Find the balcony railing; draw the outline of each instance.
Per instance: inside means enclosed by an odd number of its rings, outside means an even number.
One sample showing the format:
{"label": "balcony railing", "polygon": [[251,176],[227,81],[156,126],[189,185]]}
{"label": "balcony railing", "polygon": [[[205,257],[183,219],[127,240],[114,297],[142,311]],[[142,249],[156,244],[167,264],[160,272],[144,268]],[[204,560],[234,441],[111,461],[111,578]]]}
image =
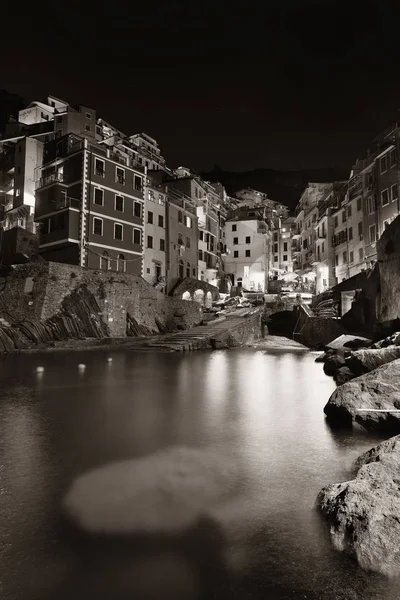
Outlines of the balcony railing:
{"label": "balcony railing", "polygon": [[69,197],[65,197],[55,202],[54,210],[63,210],[67,208],[72,208],[81,209],[81,200],[75,198]]}
{"label": "balcony railing", "polygon": [[45,187],[54,183],[62,183],[64,179],[62,173],[52,173],[50,174],[40,178],[36,183],[36,189],[39,189]]}

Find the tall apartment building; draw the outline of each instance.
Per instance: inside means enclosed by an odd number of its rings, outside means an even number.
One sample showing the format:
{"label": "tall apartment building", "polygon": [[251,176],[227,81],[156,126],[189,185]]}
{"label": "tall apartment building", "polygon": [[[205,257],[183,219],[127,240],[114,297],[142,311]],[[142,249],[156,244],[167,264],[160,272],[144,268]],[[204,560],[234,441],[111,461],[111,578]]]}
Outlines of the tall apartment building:
{"label": "tall apartment building", "polygon": [[44,145],[43,163],[37,183],[35,220],[40,224],[40,241],[39,252],[45,259],[95,268],[111,269],[142,274],[144,200],[143,196],[144,178],[144,169],[129,159],[123,159],[107,147],[74,134],[68,134]]}
{"label": "tall apartment building", "polygon": [[320,261],[317,254],[317,246],[322,252],[322,243],[317,245],[318,233],[318,224],[320,216],[319,207],[328,193],[332,191],[333,187],[333,183],[309,183],[304,191],[296,208],[296,215],[295,219],[296,229],[295,235],[293,236],[294,242],[292,246],[294,261],[294,270],[300,275],[302,287],[312,292],[315,292],[317,275],[316,269]]}
{"label": "tall apartment building", "polygon": [[344,184],[335,182],[327,191],[318,203],[318,213],[315,225],[315,252],[316,256],[315,267],[315,272],[316,276],[315,283],[315,293],[318,294],[332,287],[335,283],[334,268],[335,256],[333,242],[334,220],[332,214],[340,202],[339,196]]}
{"label": "tall apartment building", "polygon": [[377,259],[376,248],[376,242],[388,225],[400,213],[399,199],[400,165],[399,161],[400,143],[400,124],[396,122],[373,140],[374,148],[369,150],[366,157],[357,161],[353,168],[352,179],[357,179],[362,187],[363,209],[363,227],[364,257],[366,266],[371,267]]}
{"label": "tall apartment building", "polygon": [[196,203],[187,196],[178,190],[167,186],[167,203],[166,207],[167,229],[167,261],[166,266],[167,292],[170,292],[179,280],[186,277],[198,279],[198,247],[199,231],[197,222]]}
{"label": "tall apartment building", "polygon": [[273,229],[273,224],[267,213],[267,209],[263,207],[253,208],[243,207],[235,210],[230,213],[226,222],[226,234],[227,256],[225,262],[226,272],[231,275],[233,285],[249,290],[260,291],[264,292],[268,291],[268,283],[272,266],[272,258],[271,253]]}
{"label": "tall apartment building", "polygon": [[158,175],[159,181],[163,181],[168,186],[168,195],[170,199],[175,191],[181,199],[185,199],[187,206],[194,207],[199,234],[198,241],[197,277],[213,285],[217,285],[219,272],[223,267],[221,247],[221,243],[223,228],[223,210],[220,205],[220,191],[216,189],[210,184],[201,179],[196,173],[185,167],[180,167],[173,172],[163,172],[155,173],[154,176]]}
{"label": "tall apartment building", "polygon": [[167,194],[164,186],[160,186],[152,185],[150,177],[150,183],[145,187],[144,220],[144,236],[143,275],[144,279],[159,289],[164,290],[166,285],[167,242]]}
{"label": "tall apartment building", "polygon": [[287,217],[279,220],[278,227],[274,230],[273,237],[273,245],[272,249],[273,261],[273,270],[277,277],[278,276],[284,273],[293,271],[292,246],[292,239],[295,232],[295,217]]}

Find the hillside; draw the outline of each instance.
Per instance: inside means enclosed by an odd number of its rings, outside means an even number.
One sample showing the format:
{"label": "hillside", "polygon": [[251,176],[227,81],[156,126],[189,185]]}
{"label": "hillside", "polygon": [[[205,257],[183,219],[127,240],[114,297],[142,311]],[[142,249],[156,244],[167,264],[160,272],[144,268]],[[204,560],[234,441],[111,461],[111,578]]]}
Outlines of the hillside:
{"label": "hillside", "polygon": [[229,195],[234,195],[235,192],[241,189],[250,187],[258,190],[267,193],[270,198],[288,206],[293,211],[304,189],[309,182],[324,183],[324,182],[343,181],[348,179],[350,169],[324,169],[293,171],[279,171],[267,169],[260,169],[244,172],[233,172],[225,171],[217,166],[212,170],[200,174],[206,180],[213,182],[219,182],[224,185]]}

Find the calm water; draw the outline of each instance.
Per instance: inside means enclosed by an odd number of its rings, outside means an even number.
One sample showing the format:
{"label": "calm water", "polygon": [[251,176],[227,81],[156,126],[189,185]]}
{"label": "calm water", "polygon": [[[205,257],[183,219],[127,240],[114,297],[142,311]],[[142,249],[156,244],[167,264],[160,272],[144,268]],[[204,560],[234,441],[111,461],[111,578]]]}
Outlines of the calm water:
{"label": "calm water", "polygon": [[[0,594],[1,600],[82,599],[228,599],[325,599],[398,600],[400,593],[400,583],[360,571],[354,562],[331,549],[328,532],[313,507],[316,495],[324,484],[350,478],[352,460],[380,439],[334,432],[326,425],[322,409],[334,387],[313,354],[293,352],[268,353],[246,350],[224,352],[183,354],[83,353],[11,356],[0,360]],[[94,539],[76,531],[63,520],[59,504],[75,476],[115,460],[139,457],[177,444],[199,448],[232,446],[238,454],[245,489],[232,495],[232,501],[223,516],[207,518],[184,535],[162,538],[141,536],[122,540]],[[34,373],[37,365],[46,367],[42,377]],[[88,365],[84,373],[78,372],[78,363]],[[113,362],[107,365],[106,356],[113,356]]]}

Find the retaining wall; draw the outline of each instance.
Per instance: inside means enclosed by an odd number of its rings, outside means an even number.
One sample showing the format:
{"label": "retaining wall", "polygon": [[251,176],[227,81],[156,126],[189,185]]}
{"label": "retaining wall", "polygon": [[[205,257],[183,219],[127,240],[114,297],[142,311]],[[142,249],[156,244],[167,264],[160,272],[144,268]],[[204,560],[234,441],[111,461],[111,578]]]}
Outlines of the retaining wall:
{"label": "retaining wall", "polygon": [[26,320],[35,320],[46,321],[65,309],[66,302],[76,290],[86,289],[95,299],[99,308],[98,317],[106,324],[112,337],[122,337],[126,336],[127,313],[141,325],[154,332],[160,332],[155,319],[169,327],[189,328],[202,320],[202,308],[196,303],[166,296],[151,286],[141,277],[131,274],[89,269],[76,266],[49,262],[51,263],[32,263],[16,266],[11,273],[0,281],[0,316],[13,323]]}

